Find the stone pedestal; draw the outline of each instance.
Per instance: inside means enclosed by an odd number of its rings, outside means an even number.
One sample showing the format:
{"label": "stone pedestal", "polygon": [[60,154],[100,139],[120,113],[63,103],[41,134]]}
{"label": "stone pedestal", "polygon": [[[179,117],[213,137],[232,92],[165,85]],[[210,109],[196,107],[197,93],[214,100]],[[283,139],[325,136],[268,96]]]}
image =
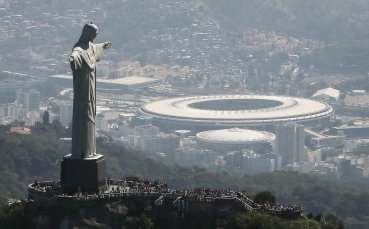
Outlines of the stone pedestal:
{"label": "stone pedestal", "polygon": [[68,155],[63,158],[61,165],[61,186],[62,192],[70,195],[79,192],[98,193],[100,189],[104,188],[105,184],[106,173],[105,158],[101,155],[97,155],[94,157],[83,159],[77,159],[71,158],[71,155]]}

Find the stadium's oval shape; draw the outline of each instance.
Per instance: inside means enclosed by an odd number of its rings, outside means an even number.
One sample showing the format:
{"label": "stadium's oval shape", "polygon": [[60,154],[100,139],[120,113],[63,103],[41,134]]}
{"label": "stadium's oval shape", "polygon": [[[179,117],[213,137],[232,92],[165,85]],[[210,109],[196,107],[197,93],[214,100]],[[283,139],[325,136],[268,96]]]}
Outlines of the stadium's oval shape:
{"label": "stadium's oval shape", "polygon": [[231,146],[238,145],[248,145],[268,143],[275,141],[275,135],[271,133],[263,131],[259,131],[246,129],[234,128],[226,129],[214,130],[204,131],[196,134],[196,140],[203,143],[208,144],[233,145]]}
{"label": "stadium's oval shape", "polygon": [[217,128],[232,127],[267,126],[281,123],[294,122],[302,123],[321,120],[328,118],[334,114],[334,109],[326,103],[304,98],[276,96],[256,95],[209,95],[205,96],[180,97],[161,100],[144,105],[140,109],[141,113],[154,119],[154,121],[160,124],[170,124],[183,127],[216,126]]}
{"label": "stadium's oval shape", "polygon": [[[219,153],[227,153],[231,151],[249,149],[254,151],[258,153],[262,148],[265,153],[270,153],[272,149],[272,145],[275,140],[275,135],[269,132],[263,131],[259,131],[247,129],[233,128],[228,129],[208,130],[196,134],[196,138],[198,145],[204,148],[212,150]],[[266,152],[268,148],[267,146],[270,146],[270,151]],[[265,147],[258,148],[263,145]]]}

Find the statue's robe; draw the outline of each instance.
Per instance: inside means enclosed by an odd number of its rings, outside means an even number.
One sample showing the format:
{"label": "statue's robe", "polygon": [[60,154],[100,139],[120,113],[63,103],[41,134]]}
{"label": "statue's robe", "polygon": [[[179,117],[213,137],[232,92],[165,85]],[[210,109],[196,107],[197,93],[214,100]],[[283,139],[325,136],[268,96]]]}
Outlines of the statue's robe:
{"label": "statue's robe", "polygon": [[78,46],[74,46],[71,56],[71,62],[70,62],[73,73],[73,90],[74,94],[73,107],[72,132],[72,158],[81,159],[90,157],[96,155],[95,119],[96,115],[96,62],[99,61],[102,53],[103,44],[94,44],[90,42],[84,46],[86,47]]}

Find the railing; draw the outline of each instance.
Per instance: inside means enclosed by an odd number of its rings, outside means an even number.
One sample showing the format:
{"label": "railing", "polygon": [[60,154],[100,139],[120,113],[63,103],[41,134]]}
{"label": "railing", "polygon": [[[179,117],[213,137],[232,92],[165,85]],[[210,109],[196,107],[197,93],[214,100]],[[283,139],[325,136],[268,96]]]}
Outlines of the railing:
{"label": "railing", "polygon": [[249,211],[253,210],[273,215],[289,218],[297,218],[303,211],[300,206],[286,206],[278,205],[274,206],[258,205],[249,198],[238,192],[223,193],[219,189],[215,192],[197,193],[195,192],[189,193],[195,190],[172,190],[166,189],[166,191],[155,190],[153,191],[143,191],[139,190],[129,191],[119,189],[120,185],[128,183],[125,181],[113,180],[109,180],[109,185],[115,185],[116,190],[108,193],[94,194],[79,194],[72,196],[65,195],[60,193],[60,184],[56,181],[52,181],[36,182],[29,185],[28,190],[30,199],[51,201],[52,200],[65,201],[69,200],[84,201],[104,200],[108,199],[132,197],[151,198],[155,201],[159,198],[162,200],[169,199],[174,205],[179,199],[191,202],[195,202],[212,203],[218,200],[233,200],[241,208]]}

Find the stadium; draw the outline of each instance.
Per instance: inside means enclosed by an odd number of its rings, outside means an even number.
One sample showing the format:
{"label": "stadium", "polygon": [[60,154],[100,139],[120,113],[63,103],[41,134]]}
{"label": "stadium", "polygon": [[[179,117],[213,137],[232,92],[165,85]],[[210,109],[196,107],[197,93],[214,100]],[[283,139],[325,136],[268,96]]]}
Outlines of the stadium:
{"label": "stadium", "polygon": [[258,149],[263,149],[270,148],[270,151],[265,153],[271,153],[272,149],[275,139],[275,135],[269,132],[252,130],[235,128],[229,129],[212,130],[201,132],[196,134],[196,139],[198,143],[201,147],[219,152],[228,152],[232,150],[239,150],[248,149],[253,150],[259,154]]}
{"label": "stadium", "polygon": [[242,128],[256,128],[267,129],[278,124],[293,122],[310,125],[324,124],[334,113],[333,108],[325,103],[309,99],[293,97],[272,96],[258,95],[209,95],[205,96],[179,97],[161,100],[144,105],[140,109],[140,113],[152,119],[153,124],[157,125],[164,129],[184,128],[194,130],[201,130],[231,128],[235,127]]}

